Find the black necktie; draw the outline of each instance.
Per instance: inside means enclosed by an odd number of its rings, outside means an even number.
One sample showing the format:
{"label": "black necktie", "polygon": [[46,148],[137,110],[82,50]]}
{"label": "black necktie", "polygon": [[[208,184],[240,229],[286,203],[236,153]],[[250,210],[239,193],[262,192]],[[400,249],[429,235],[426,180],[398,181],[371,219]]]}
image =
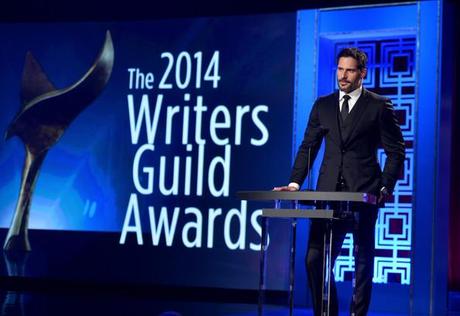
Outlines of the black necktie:
{"label": "black necktie", "polygon": [[341,113],[342,121],[343,123],[348,115],[349,111],[349,105],[348,101],[351,97],[348,95],[344,95],[343,98],[344,100],[342,106]]}

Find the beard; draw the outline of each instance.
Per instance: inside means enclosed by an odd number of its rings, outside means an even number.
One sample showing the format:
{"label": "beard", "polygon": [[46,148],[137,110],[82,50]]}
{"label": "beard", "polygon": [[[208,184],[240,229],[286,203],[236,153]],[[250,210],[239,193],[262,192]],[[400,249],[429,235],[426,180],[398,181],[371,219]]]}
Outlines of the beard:
{"label": "beard", "polygon": [[338,86],[340,90],[346,93],[348,93],[356,89],[360,86],[359,84],[359,80],[355,81],[342,80],[338,80]]}

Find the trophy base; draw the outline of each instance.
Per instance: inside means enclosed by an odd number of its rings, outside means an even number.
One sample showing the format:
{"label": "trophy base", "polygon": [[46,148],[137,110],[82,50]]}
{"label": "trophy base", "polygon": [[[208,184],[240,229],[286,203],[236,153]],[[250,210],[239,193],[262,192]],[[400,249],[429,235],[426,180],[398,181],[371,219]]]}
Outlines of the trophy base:
{"label": "trophy base", "polygon": [[8,236],[5,242],[3,249],[5,251],[21,251],[26,252],[31,251],[31,248],[27,235],[23,236],[15,235],[11,236]]}

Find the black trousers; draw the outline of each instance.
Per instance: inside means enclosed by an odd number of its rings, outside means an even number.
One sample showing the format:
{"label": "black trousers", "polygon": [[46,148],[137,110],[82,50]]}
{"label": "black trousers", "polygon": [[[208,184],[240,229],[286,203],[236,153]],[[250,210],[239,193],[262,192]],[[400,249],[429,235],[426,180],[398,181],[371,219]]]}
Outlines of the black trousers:
{"label": "black trousers", "polygon": [[[371,297],[374,256],[375,225],[377,217],[378,210],[377,206],[360,204],[354,204],[351,209],[355,212],[359,212],[350,220],[342,220],[334,221],[332,225],[333,236],[332,245],[332,263],[333,265],[340,252],[346,233],[353,233],[354,247],[358,246],[355,258],[355,274],[356,282],[355,291],[350,306],[350,313],[359,316],[367,315]],[[307,254],[305,259],[309,286],[312,296],[314,315],[321,316],[323,272],[323,260],[324,242],[323,238],[326,230],[326,220],[311,220]],[[331,292],[330,315],[334,316],[338,315],[339,310],[338,305],[337,293],[333,274],[331,280]]]}

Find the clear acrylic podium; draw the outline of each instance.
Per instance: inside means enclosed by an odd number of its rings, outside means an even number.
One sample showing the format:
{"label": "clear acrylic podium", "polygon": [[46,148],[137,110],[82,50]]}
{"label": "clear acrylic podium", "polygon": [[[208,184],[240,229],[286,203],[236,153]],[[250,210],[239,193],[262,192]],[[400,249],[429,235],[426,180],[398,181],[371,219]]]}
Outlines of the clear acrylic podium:
{"label": "clear acrylic podium", "polygon": [[[351,203],[360,203],[377,204],[376,196],[368,193],[344,192],[329,192],[309,191],[283,192],[267,191],[241,191],[236,194],[242,200],[274,201],[274,208],[264,208],[262,211],[262,222],[260,264],[258,310],[258,316],[263,316],[264,295],[266,290],[265,277],[265,266],[267,243],[267,222],[268,218],[278,218],[291,219],[291,237],[289,265],[290,270],[289,275],[289,315],[292,316],[294,303],[295,257],[296,233],[297,219],[308,218],[325,219],[327,222],[327,228],[324,237],[324,249],[323,258],[324,262],[322,294],[322,310],[321,315],[329,316],[331,288],[329,280],[330,280],[333,268],[331,264],[332,252],[332,242],[333,233],[331,225],[333,221],[346,219],[353,215],[351,207]],[[299,204],[315,205],[320,207],[309,209],[300,209]],[[282,200],[291,207],[288,208],[282,208]]]}

